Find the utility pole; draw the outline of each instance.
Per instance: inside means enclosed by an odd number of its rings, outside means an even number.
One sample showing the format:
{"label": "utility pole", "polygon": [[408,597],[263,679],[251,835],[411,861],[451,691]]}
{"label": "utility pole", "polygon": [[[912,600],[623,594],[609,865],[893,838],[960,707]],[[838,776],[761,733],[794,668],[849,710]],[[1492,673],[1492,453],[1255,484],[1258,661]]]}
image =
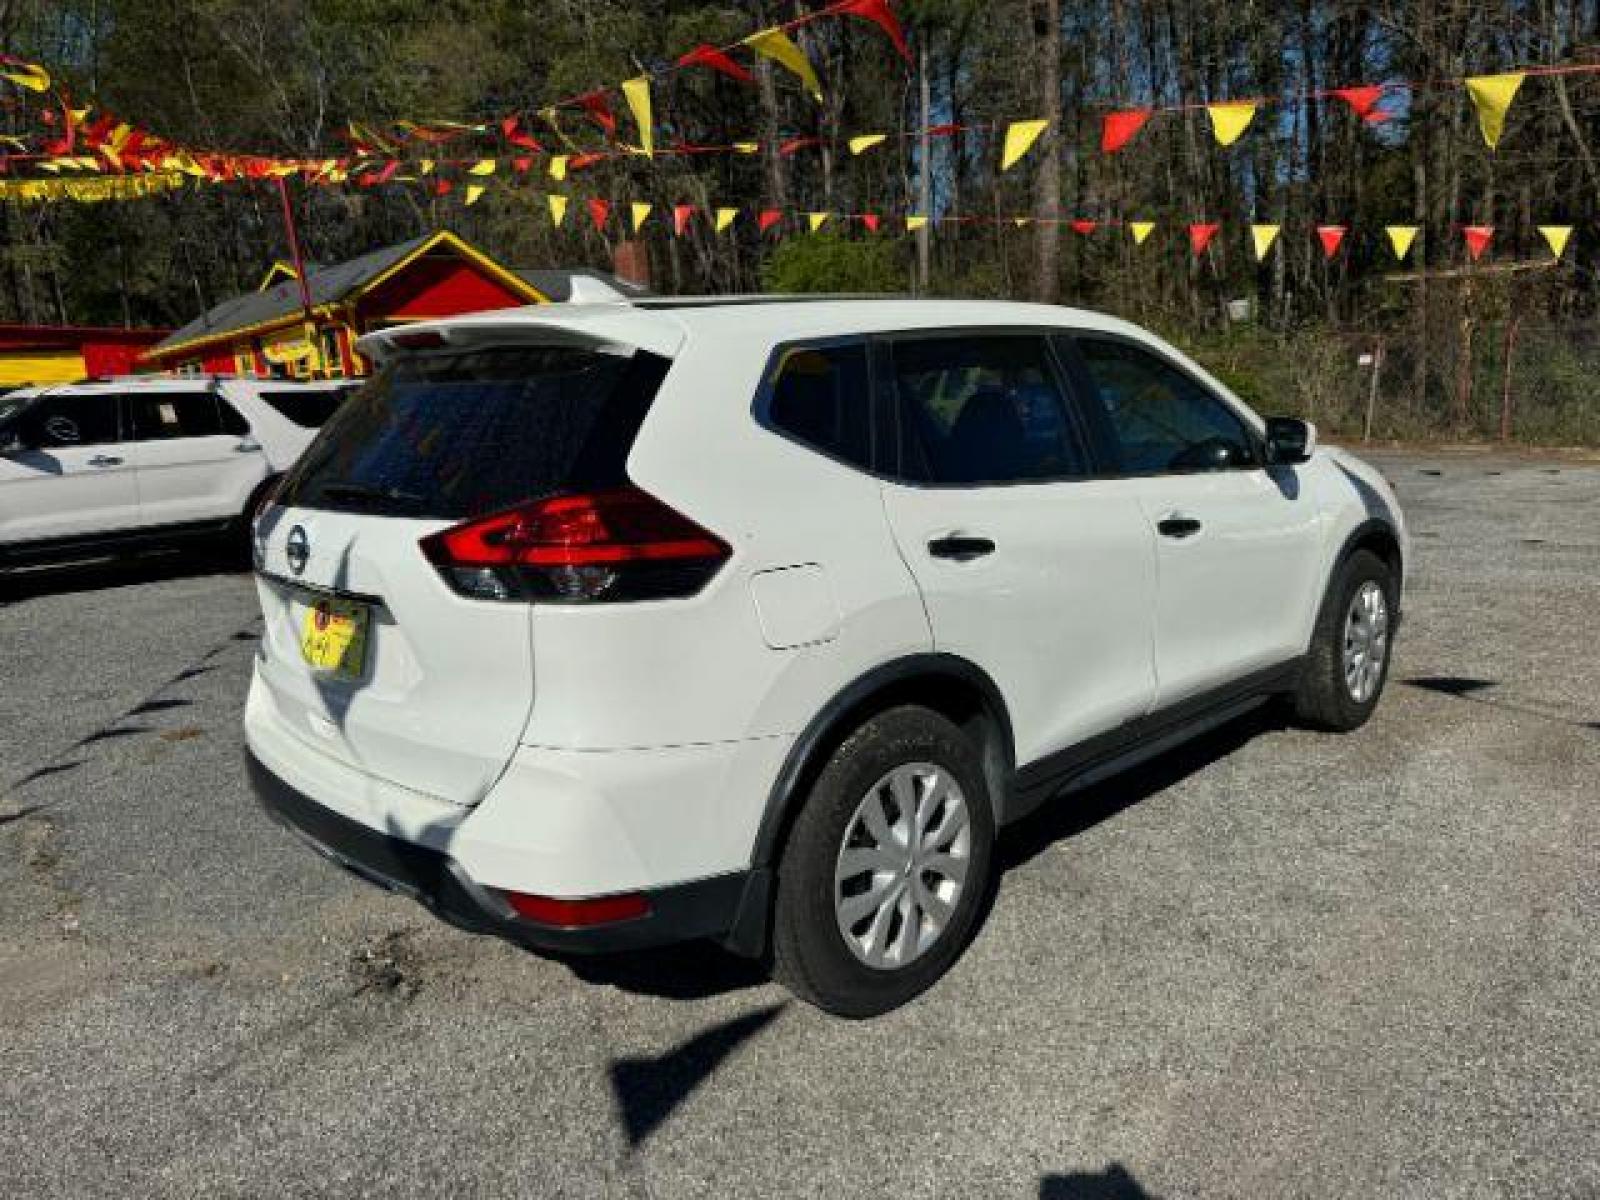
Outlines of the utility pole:
{"label": "utility pole", "polygon": [[[291,202],[285,177],[279,174],[276,179],[287,240],[301,299],[304,337],[313,357],[320,361],[320,355],[312,309],[312,302]],[[327,364],[322,364],[325,374]]]}

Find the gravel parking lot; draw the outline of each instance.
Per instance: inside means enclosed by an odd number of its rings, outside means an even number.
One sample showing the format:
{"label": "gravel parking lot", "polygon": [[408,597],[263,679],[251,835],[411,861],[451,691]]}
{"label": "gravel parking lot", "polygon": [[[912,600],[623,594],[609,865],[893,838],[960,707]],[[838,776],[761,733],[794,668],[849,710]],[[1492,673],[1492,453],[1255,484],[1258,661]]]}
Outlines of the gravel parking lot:
{"label": "gravel parking lot", "polygon": [[1600,1196],[1600,468],[1566,459],[1376,454],[1408,507],[1417,552],[1390,691],[1372,724],[1348,738],[1309,734],[1259,714],[1023,826],[1006,846],[1007,871],[979,939],[947,981],[911,1008],[867,1024],[827,1019],[710,947],[574,968],[452,930],[329,865],[265,821],[243,784],[239,717],[259,623],[248,577],[182,561],[55,576],[0,601],[0,1189],[17,1196],[345,1194],[1152,1196]]}

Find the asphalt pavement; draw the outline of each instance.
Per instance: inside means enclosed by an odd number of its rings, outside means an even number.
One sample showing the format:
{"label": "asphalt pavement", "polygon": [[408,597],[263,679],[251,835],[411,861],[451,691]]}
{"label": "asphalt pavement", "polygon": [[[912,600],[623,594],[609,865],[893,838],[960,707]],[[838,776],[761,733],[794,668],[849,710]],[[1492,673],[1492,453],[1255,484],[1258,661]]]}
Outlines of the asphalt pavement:
{"label": "asphalt pavement", "polygon": [[266,821],[248,794],[242,770],[241,707],[260,622],[248,577],[187,558],[50,576],[0,599],[0,1191],[9,1196],[510,1195],[557,1197],[718,1195],[1107,1197],[1600,1196],[1600,467],[1562,458],[1373,454],[1396,484],[1416,534],[1415,561],[1390,689],[1371,724],[1345,738],[1302,731],[1260,713],[1026,823],[1004,845],[1006,871],[983,929],[953,974],[913,1006],[866,1024],[833,1020],[793,1000],[742,962],[699,945],[576,968],[458,931],[334,868]]}

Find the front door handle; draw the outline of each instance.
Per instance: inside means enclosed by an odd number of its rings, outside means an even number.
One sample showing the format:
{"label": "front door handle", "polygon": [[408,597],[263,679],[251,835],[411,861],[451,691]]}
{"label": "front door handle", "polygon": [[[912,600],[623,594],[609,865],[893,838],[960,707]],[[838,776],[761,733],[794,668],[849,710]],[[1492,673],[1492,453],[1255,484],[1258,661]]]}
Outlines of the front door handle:
{"label": "front door handle", "polygon": [[934,557],[947,559],[958,562],[964,562],[988,555],[996,550],[995,542],[987,538],[956,535],[950,535],[929,541],[928,546],[929,553]]}
{"label": "front door handle", "polygon": [[95,467],[108,467],[120,465],[124,462],[123,458],[115,456],[101,455],[98,455],[88,460],[88,465]]}
{"label": "front door handle", "polygon": [[1157,530],[1163,536],[1175,539],[1184,539],[1192,536],[1200,532],[1203,524],[1197,519],[1188,517],[1172,516],[1160,520],[1157,524]]}
{"label": "front door handle", "polygon": [[247,436],[234,446],[235,451],[239,453],[246,453],[259,452],[262,448],[261,444],[257,439],[252,436]]}

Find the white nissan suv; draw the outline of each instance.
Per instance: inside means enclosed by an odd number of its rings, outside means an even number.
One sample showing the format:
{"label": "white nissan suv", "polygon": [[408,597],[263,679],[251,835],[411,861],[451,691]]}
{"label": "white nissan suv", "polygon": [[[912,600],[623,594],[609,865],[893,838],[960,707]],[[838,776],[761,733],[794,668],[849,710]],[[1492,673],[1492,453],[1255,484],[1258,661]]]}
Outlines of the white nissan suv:
{"label": "white nissan suv", "polygon": [[241,531],[268,489],[297,458],[352,385],[347,382],[306,383],[213,377],[175,378],[150,375],[20,390],[0,398],[0,573],[54,562],[97,558],[125,550]]}
{"label": "white nissan suv", "polygon": [[1288,696],[1306,722],[1347,731],[1369,718],[1384,685],[1408,545],[1396,499],[1378,474],[1289,418],[1263,421],[1190,360],[1134,325],[1088,312],[1020,304],[877,299],[720,299],[556,306],[429,322],[367,336],[360,349],[385,366],[328,424],[256,522],[255,554],[265,624],[246,712],[250,773],[266,809],[344,866],[423,902],[448,921],[554,952],[617,950],[700,936],[761,956],[796,994],[839,1015],[869,1016],[908,1001],[942,976],[973,934],[1003,825],[1267,699]]}

